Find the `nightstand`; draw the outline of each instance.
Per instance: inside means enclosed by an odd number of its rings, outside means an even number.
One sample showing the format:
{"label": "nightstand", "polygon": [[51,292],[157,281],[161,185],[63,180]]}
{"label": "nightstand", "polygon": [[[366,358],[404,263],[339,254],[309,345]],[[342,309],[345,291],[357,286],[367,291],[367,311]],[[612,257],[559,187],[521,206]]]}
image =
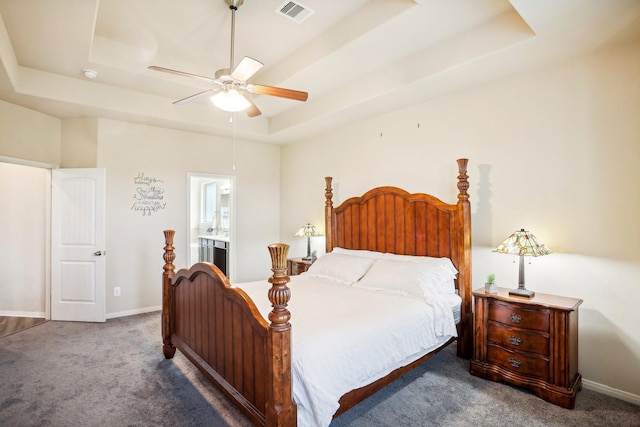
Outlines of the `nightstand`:
{"label": "nightstand", "polygon": [[310,260],[306,260],[302,258],[288,258],[287,261],[287,272],[289,276],[296,275],[300,274],[307,271],[310,266],[312,265],[316,258]]}
{"label": "nightstand", "polygon": [[470,364],[470,374],[486,379],[505,382],[531,390],[537,396],[559,406],[570,409],[574,408],[576,392],[581,388],[581,376],[578,372],[578,308],[583,300],[538,293],[532,298],[510,296],[508,288],[498,288],[498,294],[487,294],[483,288],[472,292],[474,299],[474,356]]}

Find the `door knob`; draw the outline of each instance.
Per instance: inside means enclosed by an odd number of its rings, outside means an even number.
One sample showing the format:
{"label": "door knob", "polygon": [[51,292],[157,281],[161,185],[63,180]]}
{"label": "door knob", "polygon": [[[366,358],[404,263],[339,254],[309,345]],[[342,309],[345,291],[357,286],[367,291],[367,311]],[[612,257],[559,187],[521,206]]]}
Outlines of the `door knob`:
{"label": "door knob", "polygon": [[100,251],[98,251],[94,252],[95,257],[96,256],[100,256],[104,254],[106,254],[106,252],[104,253]]}

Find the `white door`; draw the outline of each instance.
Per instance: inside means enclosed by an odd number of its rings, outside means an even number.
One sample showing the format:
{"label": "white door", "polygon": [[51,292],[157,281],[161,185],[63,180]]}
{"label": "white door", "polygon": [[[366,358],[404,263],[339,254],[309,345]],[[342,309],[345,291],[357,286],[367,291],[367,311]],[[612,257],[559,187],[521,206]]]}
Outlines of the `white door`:
{"label": "white door", "polygon": [[52,174],[52,221],[51,236],[52,242],[51,257],[51,320],[104,322],[106,318],[105,309],[105,227],[104,223],[105,197],[105,169],[53,169]]}

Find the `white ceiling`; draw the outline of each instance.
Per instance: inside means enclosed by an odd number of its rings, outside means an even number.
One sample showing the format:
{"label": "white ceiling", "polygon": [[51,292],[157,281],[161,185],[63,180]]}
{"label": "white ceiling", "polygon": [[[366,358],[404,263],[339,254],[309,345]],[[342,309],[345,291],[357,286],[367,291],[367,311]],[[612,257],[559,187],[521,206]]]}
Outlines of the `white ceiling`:
{"label": "white ceiling", "polygon": [[[285,0],[245,0],[236,13],[235,64],[247,55],[266,64],[249,82],[309,92],[307,103],[263,95],[252,95],[263,114],[253,119],[236,113],[236,134],[242,138],[278,144],[298,140],[341,125],[416,104],[442,94],[513,74],[589,50],[640,39],[640,0],[299,0],[314,12],[300,24],[275,12]],[[217,109],[205,98],[180,107],[172,102],[208,88],[208,83],[147,69],[150,64],[212,77],[217,69],[230,67],[231,12],[223,0],[0,0],[0,99],[58,117],[104,117],[226,136],[233,133],[228,114]],[[99,75],[91,80],[83,77],[82,69],[94,69]]]}

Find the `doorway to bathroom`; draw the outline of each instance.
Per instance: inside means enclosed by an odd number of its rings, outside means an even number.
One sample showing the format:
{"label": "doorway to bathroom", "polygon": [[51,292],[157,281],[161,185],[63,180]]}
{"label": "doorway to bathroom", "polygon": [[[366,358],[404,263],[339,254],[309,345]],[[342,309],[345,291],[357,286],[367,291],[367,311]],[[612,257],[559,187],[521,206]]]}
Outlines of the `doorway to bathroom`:
{"label": "doorway to bathroom", "polygon": [[215,265],[231,280],[233,268],[234,210],[234,176],[194,173],[189,173],[189,236],[188,249],[190,265],[200,262],[209,262]]}

